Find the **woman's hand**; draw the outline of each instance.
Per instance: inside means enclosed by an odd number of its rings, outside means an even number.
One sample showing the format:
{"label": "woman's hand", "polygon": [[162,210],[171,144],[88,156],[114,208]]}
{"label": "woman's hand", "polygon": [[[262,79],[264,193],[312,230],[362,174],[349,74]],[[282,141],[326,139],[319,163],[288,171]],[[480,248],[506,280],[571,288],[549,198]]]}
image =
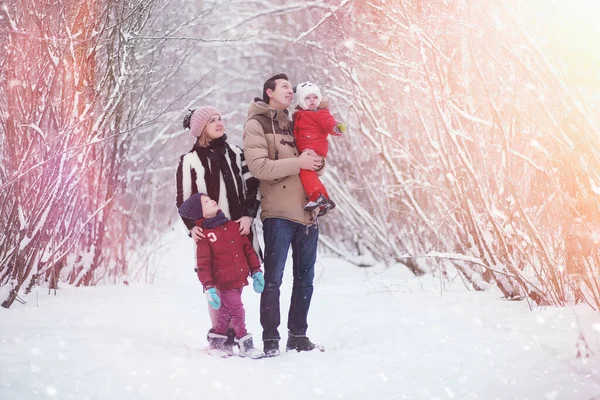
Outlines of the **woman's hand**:
{"label": "woman's hand", "polygon": [[242,217],[234,222],[238,223],[240,225],[239,230],[240,234],[243,235],[247,235],[250,231],[250,227],[252,222],[252,218],[248,216],[242,216]]}
{"label": "woman's hand", "polygon": [[195,226],[190,230],[192,238],[196,241],[198,241],[204,238],[205,236],[202,228],[198,226]]}

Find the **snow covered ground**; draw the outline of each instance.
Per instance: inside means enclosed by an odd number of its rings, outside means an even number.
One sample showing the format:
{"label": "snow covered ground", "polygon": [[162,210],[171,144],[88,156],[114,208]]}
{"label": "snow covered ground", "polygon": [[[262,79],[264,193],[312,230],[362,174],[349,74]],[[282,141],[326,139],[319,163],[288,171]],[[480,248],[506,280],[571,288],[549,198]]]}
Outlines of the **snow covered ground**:
{"label": "snow covered ground", "polygon": [[[0,310],[0,399],[263,399],[427,399],[518,399],[543,400],[600,398],[599,337],[600,316],[584,307],[530,309],[525,302],[504,302],[496,292],[477,293],[466,291],[459,282],[442,288],[433,277],[417,279],[399,267],[360,269],[334,258],[320,257],[317,266],[316,288],[309,320],[309,335],[328,349],[323,353],[284,353],[280,358],[256,360],[235,358],[217,359],[205,354],[205,336],[209,326],[205,300],[192,268],[191,242],[179,234],[173,248],[161,258],[162,271],[156,284],[85,288],[63,287],[55,297],[41,288],[28,297],[28,304]],[[244,293],[249,331],[259,339],[261,332],[258,317],[259,296],[249,289]],[[586,360],[578,359],[580,325],[593,353]],[[289,272],[284,283],[282,309],[287,311],[291,278]]]}

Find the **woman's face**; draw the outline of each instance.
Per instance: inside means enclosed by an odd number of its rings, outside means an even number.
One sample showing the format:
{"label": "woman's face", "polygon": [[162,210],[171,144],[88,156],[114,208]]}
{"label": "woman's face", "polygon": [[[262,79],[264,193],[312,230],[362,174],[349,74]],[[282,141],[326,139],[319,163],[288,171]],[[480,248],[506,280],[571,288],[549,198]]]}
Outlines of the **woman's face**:
{"label": "woman's face", "polygon": [[224,133],[224,127],[222,123],[220,115],[217,114],[212,116],[206,125],[203,133],[209,141],[215,139],[222,137]]}

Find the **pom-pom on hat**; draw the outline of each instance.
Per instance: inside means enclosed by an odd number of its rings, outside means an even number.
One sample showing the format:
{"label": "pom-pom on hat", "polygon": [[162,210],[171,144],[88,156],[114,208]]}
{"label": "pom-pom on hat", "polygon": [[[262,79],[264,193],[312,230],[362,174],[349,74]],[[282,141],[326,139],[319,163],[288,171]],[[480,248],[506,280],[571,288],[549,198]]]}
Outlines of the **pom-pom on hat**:
{"label": "pom-pom on hat", "polygon": [[211,106],[203,106],[191,111],[191,114],[189,118],[189,122],[190,134],[195,137],[200,137],[205,127],[209,121],[212,116],[216,115],[220,115],[219,111],[215,108]]}
{"label": "pom-pom on hat", "polygon": [[201,200],[201,196],[207,194],[203,193],[196,193],[191,196],[186,200],[182,203],[178,210],[179,214],[184,218],[196,221],[203,219],[203,212]]}
{"label": "pom-pom on hat", "polygon": [[310,82],[304,82],[297,85],[295,89],[296,93],[296,100],[298,105],[304,110],[309,109],[305,101],[306,96],[313,94],[318,97],[318,103],[321,103],[322,97],[320,90],[318,86]]}

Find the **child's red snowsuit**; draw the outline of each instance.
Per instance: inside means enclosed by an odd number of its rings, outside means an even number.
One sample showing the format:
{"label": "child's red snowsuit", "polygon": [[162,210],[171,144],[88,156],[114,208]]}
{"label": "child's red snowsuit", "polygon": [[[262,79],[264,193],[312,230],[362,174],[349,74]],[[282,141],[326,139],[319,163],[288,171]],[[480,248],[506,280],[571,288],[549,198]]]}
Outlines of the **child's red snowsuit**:
{"label": "child's red snowsuit", "polygon": [[[301,152],[307,149],[312,149],[319,155],[325,158],[328,152],[328,146],[327,139],[329,134],[340,136],[341,134],[334,131],[335,126],[339,123],[332,116],[327,108],[313,110],[305,110],[299,109],[293,115],[293,119],[294,135],[297,148]],[[321,194],[330,199],[324,186],[317,175],[316,171],[300,169],[300,177],[305,191],[309,196],[309,201],[313,201]]]}

